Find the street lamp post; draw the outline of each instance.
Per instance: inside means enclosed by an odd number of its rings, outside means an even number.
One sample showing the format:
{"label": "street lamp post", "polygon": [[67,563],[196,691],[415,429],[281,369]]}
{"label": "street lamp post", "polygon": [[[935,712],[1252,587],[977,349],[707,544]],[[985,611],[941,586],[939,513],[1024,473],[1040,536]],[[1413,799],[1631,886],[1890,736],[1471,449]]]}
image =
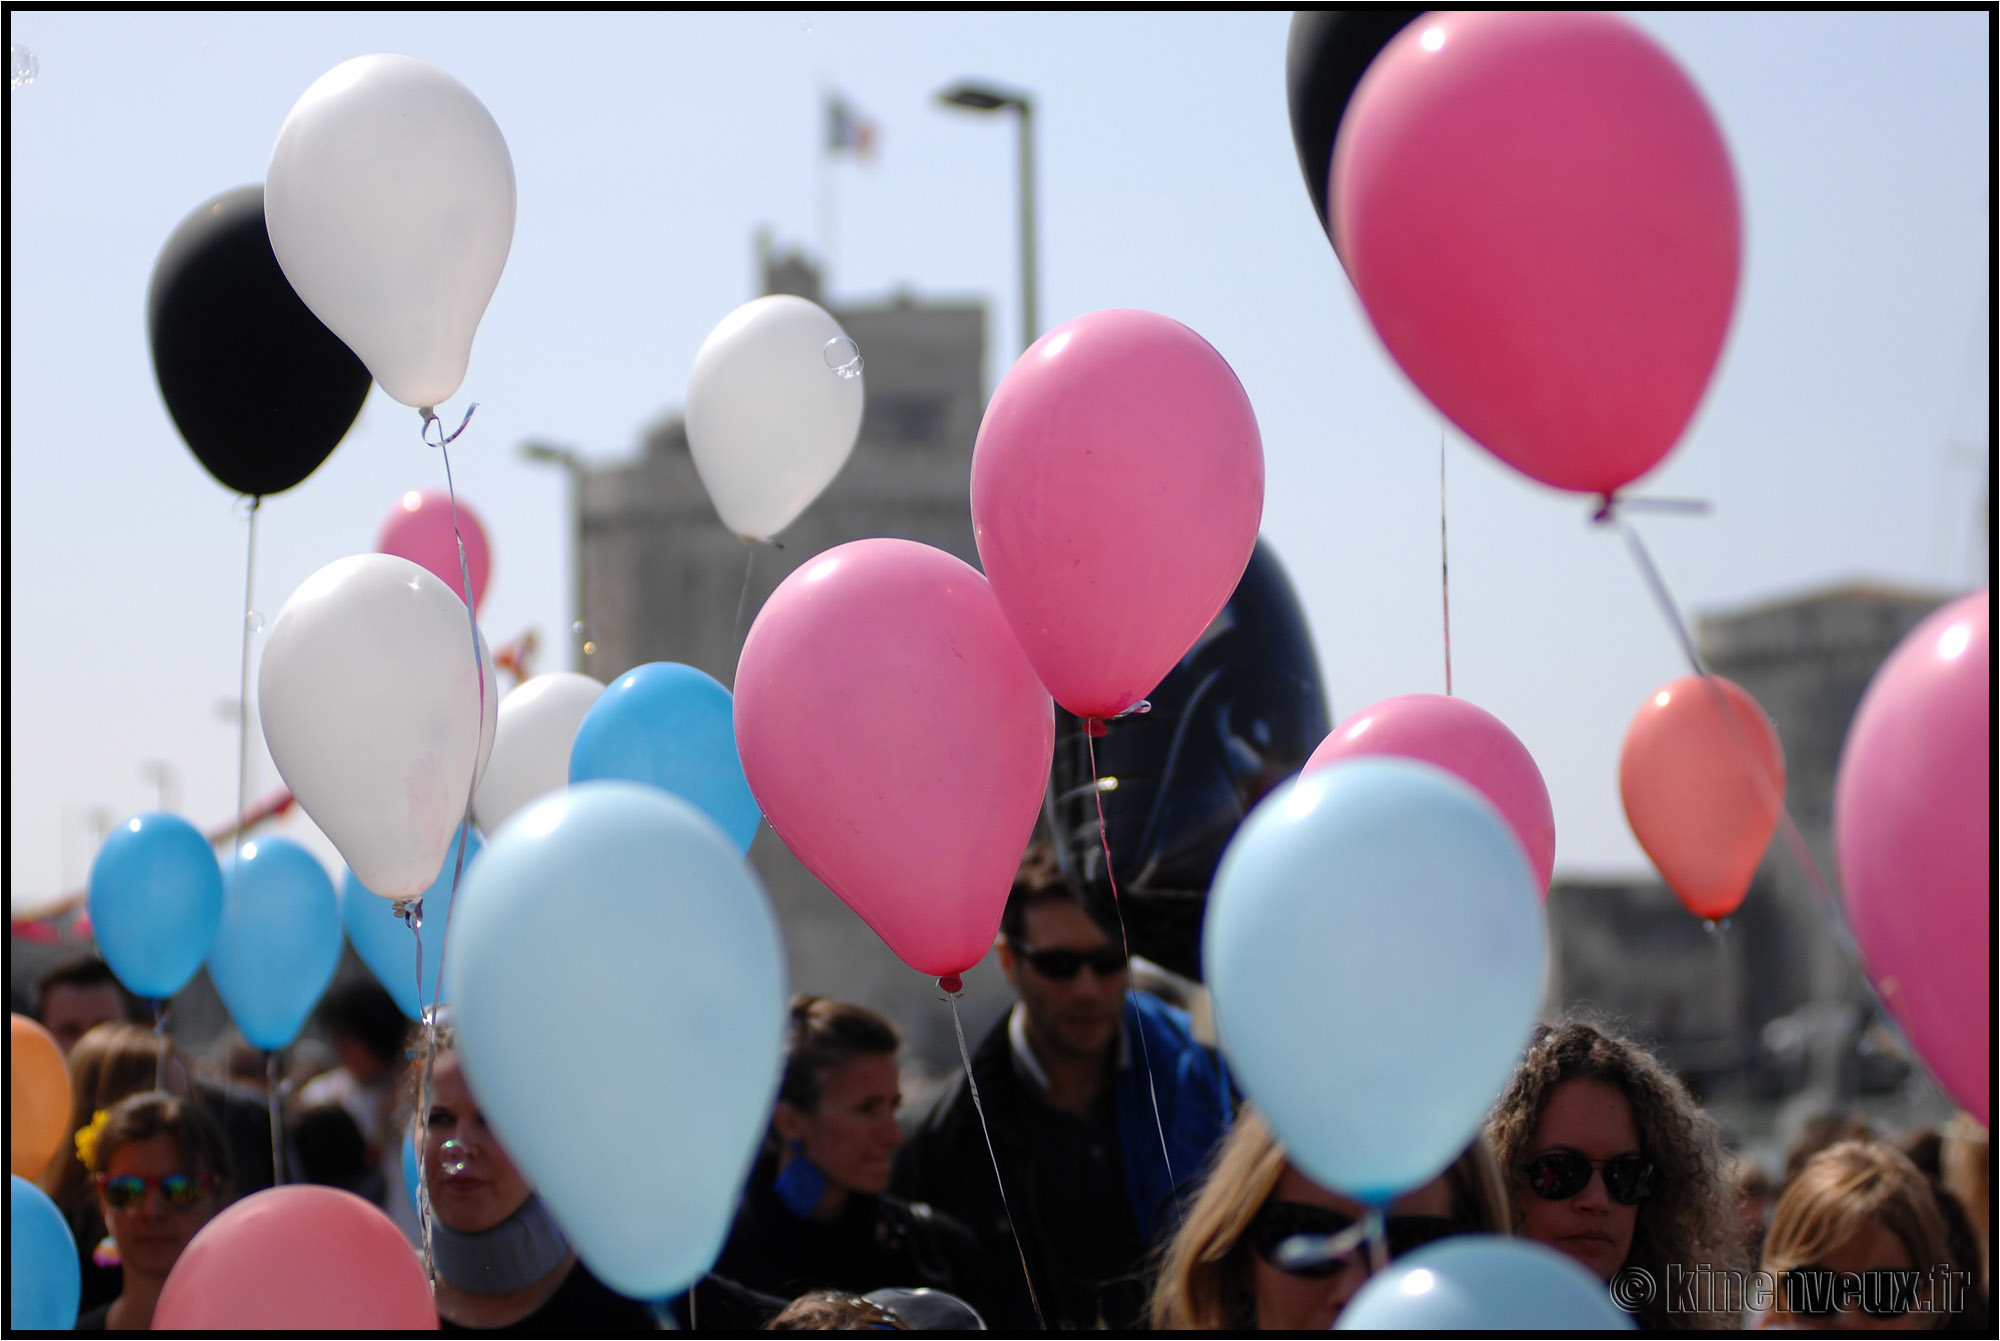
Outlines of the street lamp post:
{"label": "street lamp post", "polygon": [[573,626],[577,670],[587,674],[591,657],[596,649],[590,622],[589,565],[584,553],[582,520],[584,463],[573,449],[536,440],[521,443],[517,451],[524,460],[561,466],[569,476],[571,491],[571,508],[575,522],[576,546],[575,552],[577,613]]}
{"label": "street lamp post", "polygon": [[1022,349],[1026,349],[1039,334],[1036,306],[1036,253],[1032,105],[1027,95],[969,81],[963,81],[937,94],[943,105],[981,112],[1012,110],[1018,115],[1021,298],[1023,330]]}

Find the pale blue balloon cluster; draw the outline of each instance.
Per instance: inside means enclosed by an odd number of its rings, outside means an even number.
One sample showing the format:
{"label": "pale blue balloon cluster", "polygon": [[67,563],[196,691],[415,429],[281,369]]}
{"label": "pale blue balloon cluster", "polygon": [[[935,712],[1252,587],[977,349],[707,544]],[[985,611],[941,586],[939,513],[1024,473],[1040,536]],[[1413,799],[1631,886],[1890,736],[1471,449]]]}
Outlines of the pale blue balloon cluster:
{"label": "pale blue balloon cluster", "polygon": [[584,717],[571,748],[569,777],[572,784],[596,780],[625,780],[650,785],[689,802],[715,822],[743,854],[748,852],[762,815],[741,766],[734,732],[733,698],[728,689],[699,669],[675,663],[657,662],[636,667],[606,688]]}
{"label": "pale blue balloon cluster", "polygon": [[36,1186],[16,1175],[10,1175],[8,1309],[8,1328],[14,1331],[38,1330],[67,1331],[75,1326],[81,1291],[80,1259],[70,1228],[54,1202]]}
{"label": "pale blue balloon cluster", "polygon": [[1219,866],[1205,919],[1203,960],[1223,1048],[1242,1087],[1268,1118],[1295,1165],[1321,1183],[1378,1207],[1437,1176],[1466,1147],[1510,1076],[1532,1028],[1544,981],[1545,937],[1534,876],[1520,845],[1495,808],[1456,775],[1410,759],[1372,755],[1328,766],[1272,792],[1244,822]]}
{"label": "pale blue balloon cluster", "polygon": [[1561,1252],[1527,1240],[1482,1235],[1454,1238],[1426,1247],[1400,1259],[1367,1282],[1340,1314],[1336,1329],[1361,1331],[1416,1330],[1435,1332],[1508,1331],[1540,1333],[1577,1330],[1598,1332],[1635,1330],[1632,1316],[1613,1302],[1605,1284]]}
{"label": "pale blue balloon cluster", "polygon": [[251,1046],[273,1052],[293,1042],[334,975],[341,954],[342,936],[338,899],[332,883],[320,861],[294,841],[266,836],[244,843],[224,871],[225,899],[223,917],[207,960],[210,976],[237,1026]]}
{"label": "pale blue balloon cluster", "polygon": [[[449,924],[454,885],[479,857],[483,849],[479,836],[462,826],[446,854],[435,882],[422,894],[420,937],[395,913],[392,901],[379,897],[362,885],[350,870],[344,876],[340,890],[341,914],[348,938],[360,957],[410,1020],[421,1019],[423,1009],[443,1002],[439,975]],[[422,944],[422,999],[418,994],[417,940]],[[461,842],[466,849],[462,872],[459,860]]]}

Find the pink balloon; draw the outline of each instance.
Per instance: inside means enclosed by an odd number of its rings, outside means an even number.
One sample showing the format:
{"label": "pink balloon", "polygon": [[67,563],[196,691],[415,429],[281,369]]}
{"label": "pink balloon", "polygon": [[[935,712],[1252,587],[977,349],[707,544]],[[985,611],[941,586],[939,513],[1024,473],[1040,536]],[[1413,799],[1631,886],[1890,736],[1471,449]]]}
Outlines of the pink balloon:
{"label": "pink balloon", "polygon": [[1046,333],[1015,363],[993,395],[975,441],[970,502],[979,554],[992,590],[1041,681],[1066,709],[1085,718],[1113,717],[1145,697],[1188,650],[1226,603],[1249,562],[1261,515],[1265,479],[1260,437],[1250,402],[1230,367],[1208,343],[1181,323],[1144,311],[1110,309],[1081,316]]}
{"label": "pink balloon", "polygon": [[435,1330],[440,1326],[420,1257],[389,1218],[376,1206],[345,1190],[315,1185],[286,1185],[260,1191],[228,1207],[193,1237],[165,1282],[152,1320],[154,1330],[287,1332],[308,1329],[334,1331]]}
{"label": "pink balloon", "polygon": [[742,766],[759,805],[784,844],[908,964],[926,975],[949,977],[976,965],[993,943],[1012,881],[1040,810],[1053,754],[1054,710],[980,574],[949,554],[903,539],[867,539],[835,547],[805,564],[780,585],[757,616],[742,650],[735,686],[734,723]]}
{"label": "pink balloon", "polygon": [[1834,800],[1834,841],[1849,918],[1870,978],[1908,1038],[1946,1090],[1983,1124],[1989,1121],[1991,1041],[1991,693],[1989,649],[1990,591],[1983,588],[1936,611],[1907,635],[1876,674],[1859,706],[1843,747]]}
{"label": "pink balloon", "polygon": [[1427,13],[1396,36],[1373,62],[1346,111],[1334,152],[1330,201],[1341,256],[1383,344],[1424,394],[1471,438],[1528,476],[1562,489],[1607,495],[1656,466],[1683,433],[1711,378],[1731,319],[1740,271],[1740,206],[1726,146],[1699,92],[1672,59],[1629,22],[1600,12],[1479,12]]}
{"label": "pink balloon", "polygon": [[1555,846],[1554,820],[1546,785],[1533,758],[1515,735],[1492,714],[1461,698],[1429,694],[1410,694],[1385,699],[1347,718],[1315,749],[1301,772],[1305,775],[1343,759],[1367,755],[1398,755],[1438,765],[1467,782],[1495,806],[1523,848],[1544,899],[1551,879]]}
{"label": "pink balloon", "polygon": [[378,552],[400,556],[428,569],[463,599],[466,585],[465,577],[469,575],[475,612],[483,601],[491,569],[490,547],[482,524],[464,499],[456,503],[457,528],[464,541],[465,576],[461,575],[459,552],[453,526],[453,508],[450,496],[442,491],[407,491],[384,521],[375,545]]}

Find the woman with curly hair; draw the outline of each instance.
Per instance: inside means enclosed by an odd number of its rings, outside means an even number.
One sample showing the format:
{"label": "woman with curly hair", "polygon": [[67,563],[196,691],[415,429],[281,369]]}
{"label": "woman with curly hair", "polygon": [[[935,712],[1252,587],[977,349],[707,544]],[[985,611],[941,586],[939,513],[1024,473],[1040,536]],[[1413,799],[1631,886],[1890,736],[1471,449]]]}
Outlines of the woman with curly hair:
{"label": "woman with curly hair", "polygon": [[[1674,1075],[1640,1045],[1580,1020],[1538,1028],[1522,1063],[1488,1119],[1487,1135],[1512,1191],[1516,1234],[1563,1251],[1608,1283],[1624,1271],[1644,1271],[1651,1280],[1651,1301],[1634,1312],[1644,1330],[1709,1329],[1737,1326],[1737,1315],[1725,1300],[1695,1296],[1675,1301],[1668,1266],[1687,1279],[1705,1265],[1720,1274],[1742,1268],[1735,1218],[1735,1194],[1717,1126]],[[1713,1313],[1670,1304],[1714,1306]]]}

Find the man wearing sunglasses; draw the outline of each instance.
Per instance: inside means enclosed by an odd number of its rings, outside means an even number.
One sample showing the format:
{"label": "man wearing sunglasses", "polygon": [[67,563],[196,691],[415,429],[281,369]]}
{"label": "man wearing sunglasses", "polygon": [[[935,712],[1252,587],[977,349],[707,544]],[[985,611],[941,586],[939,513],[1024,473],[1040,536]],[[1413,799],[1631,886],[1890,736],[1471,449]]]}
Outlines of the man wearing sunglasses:
{"label": "man wearing sunglasses", "polygon": [[[1143,1264],[1150,1245],[1176,1218],[1178,1190],[1193,1183],[1227,1124],[1228,1100],[1219,1062],[1193,1038],[1186,1015],[1130,987],[1130,970],[1118,930],[1095,923],[1057,869],[1049,848],[1038,843],[1024,861],[1003,916],[997,955],[1019,1001],[974,1052],[971,1068],[991,1136],[992,1154],[962,1076],[947,1089],[900,1150],[894,1184],[899,1193],[926,1201],[975,1228],[994,1268],[994,1328],[1126,1329],[1138,1325],[1144,1305]],[[1023,1258],[1034,1288],[1032,1301],[1022,1277]]]}

